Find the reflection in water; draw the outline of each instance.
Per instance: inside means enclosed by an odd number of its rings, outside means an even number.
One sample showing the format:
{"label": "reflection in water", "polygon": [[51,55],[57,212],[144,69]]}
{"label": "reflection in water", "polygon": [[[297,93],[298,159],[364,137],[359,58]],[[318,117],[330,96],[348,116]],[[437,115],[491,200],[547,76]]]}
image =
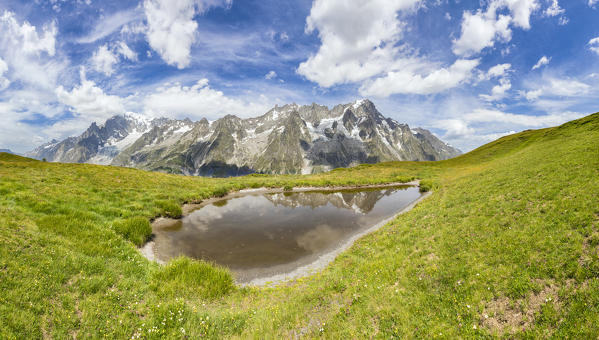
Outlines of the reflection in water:
{"label": "reflection in water", "polygon": [[351,190],[335,192],[309,192],[287,193],[253,194],[221,201],[202,207],[181,220],[177,220],[155,229],[155,250],[159,259],[166,260],[181,255],[207,260],[229,267],[241,282],[255,278],[291,271],[297,267],[312,262],[321,255],[333,250],[352,236],[392,216],[420,197],[417,187],[395,187],[395,188]]}

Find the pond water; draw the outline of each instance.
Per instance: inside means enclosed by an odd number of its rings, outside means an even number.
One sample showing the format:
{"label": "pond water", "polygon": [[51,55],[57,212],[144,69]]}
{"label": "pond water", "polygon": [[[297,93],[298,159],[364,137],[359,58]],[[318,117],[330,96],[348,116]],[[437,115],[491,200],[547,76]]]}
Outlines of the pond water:
{"label": "pond water", "polygon": [[402,186],[396,187],[358,189],[335,191],[320,191],[273,193],[252,193],[203,205],[180,220],[160,219],[154,223],[154,252],[157,259],[163,261],[181,255],[209,261],[230,268],[239,283],[285,274],[319,260],[324,255],[329,254],[358,236],[398,213],[420,197],[418,187]]}

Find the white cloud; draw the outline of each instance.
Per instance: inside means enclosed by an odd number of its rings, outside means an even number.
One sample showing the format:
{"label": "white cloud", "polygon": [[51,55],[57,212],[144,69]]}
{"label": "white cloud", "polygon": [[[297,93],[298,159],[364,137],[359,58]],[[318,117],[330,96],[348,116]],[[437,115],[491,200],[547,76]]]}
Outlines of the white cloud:
{"label": "white cloud", "polygon": [[488,79],[505,76],[507,73],[511,68],[511,64],[507,63],[504,64],[499,64],[492,67],[488,70],[486,79],[487,78]]}
{"label": "white cloud", "polygon": [[1,91],[7,88],[10,84],[10,80],[9,80],[3,76],[8,70],[8,66],[5,61],[0,58],[0,91]]}
{"label": "white cloud", "polygon": [[264,78],[268,80],[272,79],[277,77],[277,73],[273,70],[272,70],[266,74]]}
{"label": "white cloud", "polygon": [[493,87],[490,95],[481,94],[480,97],[481,98],[486,101],[497,101],[503,99],[505,96],[507,91],[511,89],[511,83],[510,79],[502,78],[499,80],[499,84]]}
{"label": "white cloud", "polygon": [[597,37],[592,39],[591,39],[588,44],[589,45],[589,49],[599,55],[599,37]]}
{"label": "white cloud", "polygon": [[544,13],[547,16],[552,17],[565,13],[565,10],[559,6],[558,0],[552,0],[552,2],[551,6],[546,9]]}
{"label": "white cloud", "polygon": [[82,115],[88,121],[100,121],[117,114],[121,114],[125,112],[125,108],[124,101],[121,97],[107,94],[92,81],[86,79],[83,66],[81,69],[81,84],[75,87],[70,91],[66,90],[62,85],[57,88],[55,92],[59,102],[70,107],[73,112]]}
{"label": "white cloud", "polygon": [[569,23],[569,19],[567,17],[563,16],[559,18],[558,25],[563,26],[568,24]]}
{"label": "white cloud", "polygon": [[383,97],[398,93],[427,95],[447,90],[466,82],[479,61],[460,59],[448,66],[430,62],[425,58],[417,56],[415,52],[401,40],[405,24],[400,21],[400,15],[410,13],[417,8],[420,0],[377,0],[371,1],[347,0],[315,0],[307,20],[306,33],[317,32],[322,44],[317,52],[299,65],[297,72],[312,81],[323,87],[330,87],[338,84],[361,83],[360,94]]}
{"label": "white cloud", "polygon": [[156,117],[162,116],[173,117],[197,119],[205,118],[212,119],[219,118],[227,114],[232,114],[243,117],[254,116],[266,112],[271,105],[267,101],[265,97],[261,97],[259,102],[227,97],[223,92],[210,88],[208,79],[201,79],[197,83],[190,87],[175,83],[167,84],[145,97],[143,105],[145,114]]}
{"label": "white cloud", "polygon": [[588,6],[593,7],[595,4],[599,3],[599,0],[588,0]]}
{"label": "white cloud", "polygon": [[440,120],[434,123],[436,126],[446,131],[444,138],[454,138],[467,135],[471,135],[475,133],[475,130],[467,125],[467,123],[462,120],[458,119],[447,119],[445,120]]}
{"label": "white cloud", "polygon": [[571,112],[539,115],[530,115],[506,113],[498,110],[481,109],[477,109],[462,116],[462,120],[468,123],[498,123],[514,125],[525,127],[537,128],[558,125],[574,119],[580,118],[580,114]]}
{"label": "white cloud", "polygon": [[543,90],[539,89],[536,90],[526,91],[524,95],[527,100],[532,101],[536,100],[537,99],[543,94]]}
{"label": "white cloud", "polygon": [[110,15],[99,18],[94,28],[87,35],[82,37],[77,40],[78,43],[92,43],[107,36],[108,36],[116,31],[120,28],[127,25],[128,23],[137,19],[140,17],[140,11],[136,8],[126,10],[114,13]]}
{"label": "white cloud", "polygon": [[541,128],[560,125],[568,121],[582,117],[580,113],[566,111],[558,113],[539,115],[532,115],[508,113],[497,110],[482,108],[477,108],[467,113],[450,118],[437,120],[433,122],[433,127],[446,131],[442,139],[453,142],[451,143],[455,145],[459,144],[469,149],[494,140],[506,135],[515,133],[524,129],[531,128]]}
{"label": "white cloud", "polygon": [[130,49],[128,45],[123,41],[120,41],[117,45],[117,51],[119,54],[123,56],[127,59],[131,61],[137,61],[138,57],[136,53]]}
{"label": "white cloud", "polygon": [[491,15],[479,11],[474,14],[469,12],[465,12],[463,17],[461,29],[461,34],[460,38],[454,41],[453,52],[457,55],[469,56],[477,53],[487,47],[492,47],[497,39],[506,42],[511,40],[512,33],[509,27],[511,19],[509,16],[501,15],[496,19],[494,11]]}
{"label": "white cloud", "polygon": [[398,11],[411,9],[420,1],[416,0],[375,0],[371,1],[321,0],[314,0],[310,14],[307,19],[306,32],[311,33],[317,31],[321,42],[318,52],[299,65],[297,72],[324,87],[328,87],[338,84],[358,82],[380,74],[392,68],[400,49],[395,45],[400,41],[403,25],[398,18]]}
{"label": "white cloud", "polygon": [[196,40],[197,23],[193,19],[195,15],[204,13],[209,8],[215,6],[223,6],[230,5],[231,0],[145,0],[143,5],[147,22],[147,29],[146,36],[149,44],[162,58],[167,64],[177,66],[180,70],[190,65],[191,46]]}
{"label": "white cloud", "polygon": [[19,25],[13,13],[6,10],[0,18],[0,21],[2,25],[3,36],[2,40],[8,40],[14,45],[18,45],[23,52],[27,54],[34,54],[38,55],[43,52],[45,52],[52,57],[55,53],[55,46],[57,29],[55,22],[53,22],[42,29],[43,35],[38,34],[37,29],[26,21],[21,25]]}
{"label": "white cloud", "polygon": [[496,1],[499,3],[499,7],[503,6],[507,6],[512,14],[514,24],[518,27],[525,29],[530,29],[530,17],[532,13],[539,8],[538,0],[503,0],[501,1]]}
{"label": "white cloud", "polygon": [[546,56],[542,56],[538,61],[532,68],[532,70],[534,70],[538,69],[543,66],[549,64],[551,60],[551,58],[547,58]]}
{"label": "white cloud", "polygon": [[566,78],[552,78],[543,87],[545,95],[546,94],[561,96],[578,96],[587,94],[591,88],[590,86],[577,80],[570,79]]}
{"label": "white cloud", "polygon": [[385,77],[379,78],[370,83],[364,84],[360,89],[360,93],[365,96],[370,96],[385,97],[395,93],[410,94],[420,94],[422,95],[436,93],[455,87],[470,78],[473,69],[479,64],[479,60],[464,60],[460,59],[448,68],[440,68],[424,75],[418,74],[408,68],[401,70],[389,72]]}
{"label": "white cloud", "polygon": [[91,63],[95,71],[103,73],[107,76],[111,76],[114,72],[115,65],[119,62],[120,57],[133,61],[137,61],[139,56],[132,50],[129,47],[123,40],[110,47],[106,44],[100,46],[94,53],[91,59]]}
{"label": "white cloud", "polygon": [[521,95],[530,101],[535,101],[542,97],[579,97],[587,95],[591,91],[592,87],[587,84],[574,79],[561,77],[559,78],[551,76],[549,77],[545,77],[539,80],[535,81],[535,84],[542,84],[532,90],[521,92]]}
{"label": "white cloud", "polygon": [[33,87],[41,88],[54,89],[55,85],[56,79],[63,69],[66,62],[66,58],[56,61],[52,59],[56,53],[56,38],[57,30],[55,22],[51,22],[45,25],[40,29],[25,21],[22,24],[17,21],[15,14],[9,11],[5,11],[0,17],[0,56],[10,69],[10,73],[11,81],[22,81]]}
{"label": "white cloud", "polygon": [[[463,14],[460,39],[454,40],[453,52],[457,55],[470,56],[479,53],[485,48],[489,47],[493,47],[496,41],[507,42],[511,40],[512,34],[510,27],[512,25],[526,30],[530,29],[530,16],[539,6],[536,0],[492,0],[484,12],[480,9],[475,13],[466,10]],[[508,9],[511,15],[501,14],[497,13],[504,8]]]}
{"label": "white cloud", "polygon": [[91,60],[92,64],[94,68],[97,72],[101,72],[108,76],[112,75],[114,72],[114,64],[118,63],[117,57],[112,51],[108,49],[107,45],[101,45],[94,53]]}

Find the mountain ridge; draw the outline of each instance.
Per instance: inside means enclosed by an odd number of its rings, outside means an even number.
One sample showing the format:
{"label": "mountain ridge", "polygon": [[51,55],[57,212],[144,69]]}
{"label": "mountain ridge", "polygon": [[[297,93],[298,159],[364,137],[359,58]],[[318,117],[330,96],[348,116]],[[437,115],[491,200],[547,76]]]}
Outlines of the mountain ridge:
{"label": "mountain ridge", "polygon": [[234,176],[252,173],[303,174],[326,171],[334,168],[386,161],[408,160],[412,161],[441,160],[458,156],[461,152],[440,140],[427,130],[419,128],[413,129],[381,114],[370,100],[362,99],[351,103],[335,105],[332,109],[318,104],[304,105],[290,104],[274,107],[261,116],[243,119],[233,115],[228,115],[211,122],[204,118],[198,121],[157,118],[151,120],[130,114],[112,116],[102,126],[94,122],[83,134],[60,141],[54,140],[26,153],[28,157],[58,162],[87,163],[133,167],[147,170],[206,176]]}

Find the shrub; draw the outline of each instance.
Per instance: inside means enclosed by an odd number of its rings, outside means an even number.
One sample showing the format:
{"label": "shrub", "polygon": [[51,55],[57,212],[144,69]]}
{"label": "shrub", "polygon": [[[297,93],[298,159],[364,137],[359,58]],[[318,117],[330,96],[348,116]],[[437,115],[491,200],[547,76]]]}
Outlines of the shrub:
{"label": "shrub", "polygon": [[174,218],[178,218],[182,216],[182,209],[180,205],[174,202],[170,201],[162,200],[158,200],[160,201],[155,201],[156,206],[157,206],[161,209],[161,213],[162,215]]}
{"label": "shrub", "polygon": [[228,189],[225,187],[219,187],[213,191],[213,195],[216,197],[223,197],[227,195],[228,193]]}
{"label": "shrub", "polygon": [[289,185],[285,185],[283,189],[285,191],[291,191],[293,190],[293,186]]}
{"label": "shrub", "polygon": [[432,190],[437,187],[436,183],[430,180],[421,180],[420,183],[419,191],[423,193],[426,192],[428,192]]}
{"label": "shrub", "polygon": [[167,296],[185,296],[190,295],[208,299],[220,297],[230,292],[234,287],[233,279],[230,273],[227,269],[215,266],[203,261],[194,260],[186,257],[180,257],[170,261],[166,266],[162,267],[157,271],[153,275],[151,287],[160,294]]}
{"label": "shrub", "polygon": [[123,220],[115,222],[113,225],[115,231],[126,239],[132,242],[137,246],[142,246],[152,233],[152,229],[149,222],[146,218],[142,217],[134,217]]}

